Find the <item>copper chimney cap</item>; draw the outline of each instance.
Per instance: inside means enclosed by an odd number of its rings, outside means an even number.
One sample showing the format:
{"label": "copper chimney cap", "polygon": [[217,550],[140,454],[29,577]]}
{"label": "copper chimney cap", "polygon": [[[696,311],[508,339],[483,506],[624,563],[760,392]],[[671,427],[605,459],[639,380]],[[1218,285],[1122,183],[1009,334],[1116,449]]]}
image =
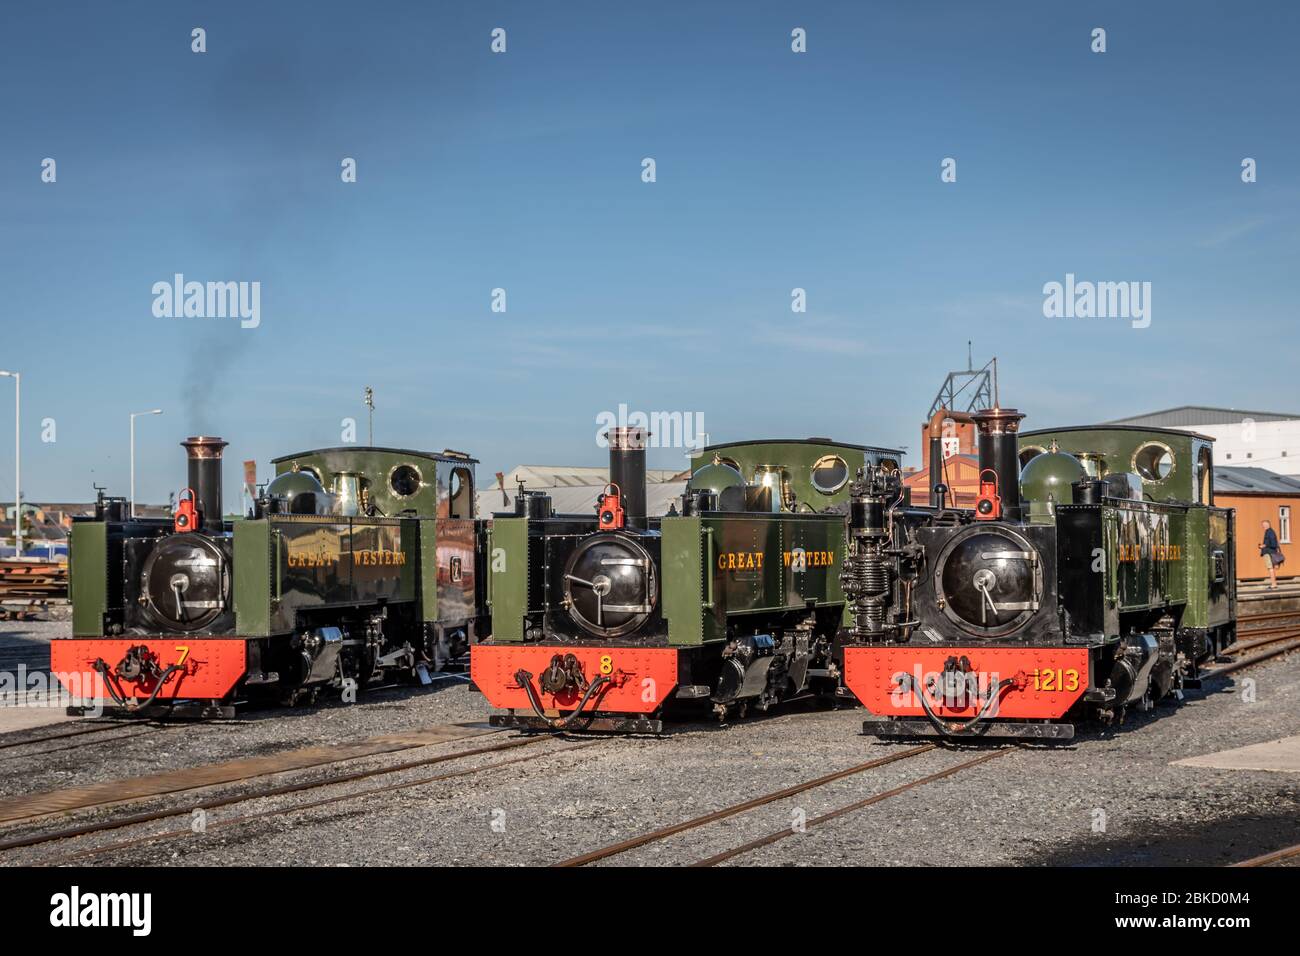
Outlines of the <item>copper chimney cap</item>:
{"label": "copper chimney cap", "polygon": [[647,440],[650,434],[647,429],[640,427],[616,427],[610,429],[606,436],[610,448],[616,450],[644,450],[647,446]]}
{"label": "copper chimney cap", "polygon": [[981,435],[994,435],[1013,434],[1018,432],[1019,424],[1026,415],[1013,408],[1005,408],[996,407],[989,409],[984,409],[974,413],[971,417]]}
{"label": "copper chimney cap", "polygon": [[186,449],[188,457],[194,459],[220,459],[224,449],[229,443],[219,437],[211,436],[191,436],[179,444]]}

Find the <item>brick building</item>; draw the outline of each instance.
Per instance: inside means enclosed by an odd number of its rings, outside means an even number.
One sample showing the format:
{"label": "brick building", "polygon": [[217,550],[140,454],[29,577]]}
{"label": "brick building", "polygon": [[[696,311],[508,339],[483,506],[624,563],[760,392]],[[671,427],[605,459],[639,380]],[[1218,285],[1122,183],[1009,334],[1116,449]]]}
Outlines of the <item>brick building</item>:
{"label": "brick building", "polygon": [[979,479],[977,433],[970,413],[952,411],[940,408],[921,428],[921,465],[919,469],[905,469],[903,477],[904,485],[911,490],[912,501],[919,505],[928,505],[930,500],[930,463],[932,439],[937,439],[941,453],[943,482],[949,489],[947,504],[954,507],[973,508],[977,497]]}

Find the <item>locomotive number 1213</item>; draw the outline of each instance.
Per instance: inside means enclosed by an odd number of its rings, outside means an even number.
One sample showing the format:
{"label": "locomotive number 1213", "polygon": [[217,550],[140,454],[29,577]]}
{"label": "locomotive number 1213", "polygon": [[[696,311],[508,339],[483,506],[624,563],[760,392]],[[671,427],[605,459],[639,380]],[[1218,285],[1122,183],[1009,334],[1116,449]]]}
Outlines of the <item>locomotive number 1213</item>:
{"label": "locomotive number 1213", "polygon": [[1031,676],[1035,690],[1048,692],[1053,691],[1075,692],[1080,688],[1080,672],[1075,668],[1065,669],[1056,669],[1043,669],[1035,670]]}

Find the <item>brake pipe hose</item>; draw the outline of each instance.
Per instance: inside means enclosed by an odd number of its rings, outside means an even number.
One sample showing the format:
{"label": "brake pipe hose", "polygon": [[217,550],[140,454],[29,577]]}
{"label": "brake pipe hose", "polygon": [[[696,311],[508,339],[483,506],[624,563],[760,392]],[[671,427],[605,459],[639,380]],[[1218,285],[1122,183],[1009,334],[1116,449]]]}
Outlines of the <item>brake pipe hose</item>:
{"label": "brake pipe hose", "polygon": [[559,730],[568,729],[580,719],[585,718],[589,723],[595,714],[583,715],[583,709],[598,689],[613,683],[608,675],[600,675],[588,685],[582,697],[571,714],[563,718],[553,718],[546,716],[540,700],[532,684],[532,673],[521,669],[514,674],[517,683],[526,691],[530,704],[536,715],[552,729]]}
{"label": "brake pipe hose", "polygon": [[962,736],[988,718],[1004,690],[1016,683],[1015,678],[1007,678],[1002,680],[991,690],[977,714],[969,720],[963,722],[945,721],[934,712],[928,697],[918,685],[912,675],[904,673],[897,678],[898,687],[904,691],[911,690],[918,699],[927,717],[940,733],[946,736]]}
{"label": "brake pipe hose", "polygon": [[[123,708],[132,707],[125,694],[116,689],[113,683],[108,665],[101,659],[97,659],[92,666],[100,675],[105,688],[116,703]],[[154,702],[166,682],[172,674],[181,669],[181,664],[171,664],[160,675],[152,692],[143,702],[136,705],[134,709],[138,710],[146,708]]]}

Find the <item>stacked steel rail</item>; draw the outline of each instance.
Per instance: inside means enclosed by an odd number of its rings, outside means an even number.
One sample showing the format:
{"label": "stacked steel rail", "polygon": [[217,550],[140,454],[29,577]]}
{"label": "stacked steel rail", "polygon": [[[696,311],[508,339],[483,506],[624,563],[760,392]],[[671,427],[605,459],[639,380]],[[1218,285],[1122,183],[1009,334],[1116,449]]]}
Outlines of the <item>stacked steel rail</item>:
{"label": "stacked steel rail", "polygon": [[66,563],[24,559],[0,561],[0,619],[29,619],[45,615],[52,606],[66,604],[68,597],[68,567]]}

